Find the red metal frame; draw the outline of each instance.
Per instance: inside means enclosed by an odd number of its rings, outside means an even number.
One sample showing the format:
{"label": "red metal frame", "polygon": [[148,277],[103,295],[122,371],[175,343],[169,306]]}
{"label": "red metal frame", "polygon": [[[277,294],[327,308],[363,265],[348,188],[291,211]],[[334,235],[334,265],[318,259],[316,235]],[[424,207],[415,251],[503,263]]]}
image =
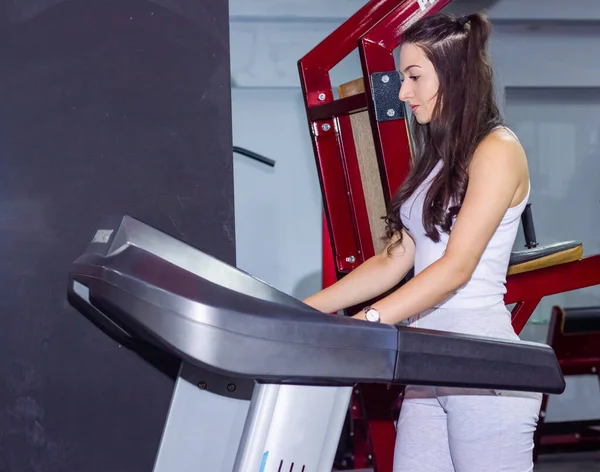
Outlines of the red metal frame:
{"label": "red metal frame", "polygon": [[330,239],[330,235],[325,216],[323,214],[323,220],[322,233],[323,237],[322,244],[322,258],[323,262],[322,275],[322,282],[324,288],[334,284],[337,280],[337,273],[335,269],[334,258],[332,247]]}
{"label": "red metal frame", "polygon": [[[413,161],[406,120],[376,122],[370,80],[373,73],[395,70],[393,51],[400,42],[402,32],[408,24],[447,5],[452,0],[372,0],[298,62],[307,115],[323,196],[323,285],[329,286],[373,255],[374,251],[349,115],[367,109],[370,117],[385,198],[389,199],[406,177]],[[352,401],[352,418],[356,421],[353,430],[355,442],[355,467],[373,466],[377,472],[391,472],[395,437],[393,419],[402,387],[375,385],[357,385]],[[514,330],[520,332],[543,297],[554,294],[600,284],[600,254],[579,261],[507,277],[506,304],[517,303],[512,312]],[[334,100],[329,71],[357,47],[360,53],[365,93]],[[372,464],[369,460],[367,450],[371,450]]]}
{"label": "red metal frame", "polygon": [[513,326],[518,334],[521,331],[542,298],[548,296],[593,286],[600,285],[600,255],[593,255],[581,260],[546,268],[509,276],[507,280],[507,293],[505,297],[505,304],[518,303],[512,310]]}
{"label": "red metal frame", "polygon": [[428,2],[428,8],[422,9],[424,2],[412,1],[402,3],[399,7],[387,16],[360,39],[359,50],[364,77],[365,91],[367,96],[377,156],[384,175],[382,182],[385,197],[388,201],[405,179],[411,169],[412,157],[409,135],[406,120],[400,120],[378,122],[375,118],[371,83],[368,79],[372,74],[396,69],[393,51],[400,43],[401,34],[406,27],[426,14],[431,14],[443,8],[451,0],[441,0],[433,2]]}
{"label": "red metal frame", "polygon": [[[371,0],[354,15],[297,62],[306,107],[310,133],[317,162],[324,203],[324,215],[329,231],[329,239],[335,268],[338,273],[348,273],[374,254],[368,217],[364,203],[364,196],[356,162],[356,153],[348,118],[349,114],[368,108],[371,114],[373,109],[369,80],[365,80],[365,93],[335,100],[329,74],[330,70],[359,46],[364,70],[367,78],[369,73],[394,69],[393,48],[399,44],[402,25],[442,8],[452,0]],[[383,169],[382,186],[387,197],[394,192],[405,177],[410,167],[411,157],[407,128],[404,120],[376,124],[375,142],[378,158]],[[388,36],[380,49],[372,38],[388,27],[394,28],[395,36]],[[381,57],[385,62],[370,59],[370,49],[381,51]],[[385,147],[379,142],[382,136]],[[329,257],[324,263],[331,264]]]}
{"label": "red metal frame", "polygon": [[[547,339],[547,344],[551,346],[555,351],[564,376],[580,376],[584,375],[593,376],[600,382],[600,336],[600,331],[580,332],[573,333],[564,331],[564,323],[571,309],[554,306],[551,313]],[[548,395],[544,395],[540,412],[538,428],[535,437],[535,446],[536,456],[541,453],[585,451],[600,449],[600,420],[596,419],[568,421],[549,422],[545,420],[548,399]],[[600,307],[595,309],[600,315]]]}

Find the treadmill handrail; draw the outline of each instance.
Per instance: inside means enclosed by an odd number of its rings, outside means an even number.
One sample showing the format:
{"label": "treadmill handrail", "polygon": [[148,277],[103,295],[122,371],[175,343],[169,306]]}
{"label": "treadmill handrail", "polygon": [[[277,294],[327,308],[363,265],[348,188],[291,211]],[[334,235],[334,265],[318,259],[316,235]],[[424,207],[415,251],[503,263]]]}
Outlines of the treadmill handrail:
{"label": "treadmill handrail", "polygon": [[[183,258],[172,256],[183,244],[142,223],[131,225],[131,218],[123,218],[113,235],[103,224],[103,246],[93,246],[73,264],[70,275],[70,296],[76,281],[89,288],[91,309],[85,315],[89,317],[101,313],[135,337],[144,340],[185,361],[219,373],[271,382],[346,385],[362,382],[406,383],[434,385],[456,385],[456,381],[471,387],[542,391],[559,394],[564,388],[564,381],[555,355],[550,347],[539,343],[495,339],[420,330],[373,323],[322,313],[289,296],[281,296],[276,289],[224,263],[214,260],[204,266],[187,264],[184,268],[175,262]],[[215,267],[223,273],[235,274],[235,281],[212,274]],[[244,285],[251,286],[251,294],[244,294]],[[151,241],[150,248],[144,248],[143,241]]]}

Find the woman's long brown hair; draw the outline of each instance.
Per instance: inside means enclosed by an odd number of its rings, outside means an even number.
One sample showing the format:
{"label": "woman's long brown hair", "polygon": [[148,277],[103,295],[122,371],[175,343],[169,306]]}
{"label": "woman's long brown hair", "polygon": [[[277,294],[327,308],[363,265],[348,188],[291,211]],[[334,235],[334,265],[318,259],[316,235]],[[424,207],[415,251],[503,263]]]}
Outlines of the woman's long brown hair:
{"label": "woman's long brown hair", "polygon": [[[415,145],[415,163],[408,177],[390,202],[386,219],[386,236],[390,238],[401,231],[403,226],[399,209],[431,172],[439,160],[443,161],[442,168],[433,180],[425,199],[423,211],[423,222],[427,237],[436,242],[440,241],[440,230],[449,234],[453,222],[463,202],[468,182],[468,167],[474,151],[483,138],[496,127],[503,124],[494,94],[493,70],[487,52],[487,44],[491,31],[491,25],[484,15],[478,13],[457,19],[446,14],[437,14],[425,17],[407,29],[403,35],[402,44],[414,44],[421,48],[432,63],[438,75],[439,88],[432,118],[429,124],[422,125],[413,120],[413,134]],[[401,242],[401,235],[396,244]]]}

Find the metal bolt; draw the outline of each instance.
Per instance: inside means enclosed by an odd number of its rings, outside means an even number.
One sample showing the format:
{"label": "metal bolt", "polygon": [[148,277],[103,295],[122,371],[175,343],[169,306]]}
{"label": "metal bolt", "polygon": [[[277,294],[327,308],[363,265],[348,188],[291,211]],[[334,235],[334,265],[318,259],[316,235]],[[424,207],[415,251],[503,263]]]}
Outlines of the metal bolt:
{"label": "metal bolt", "polygon": [[202,390],[205,390],[207,387],[207,383],[204,381],[202,381],[198,383],[198,387]]}
{"label": "metal bolt", "polygon": [[234,392],[236,389],[236,385],[232,383],[231,383],[227,385],[227,390],[230,392]]}
{"label": "metal bolt", "polygon": [[331,125],[327,123],[326,123],[322,125],[322,130],[325,131],[329,131],[331,129]]}
{"label": "metal bolt", "polygon": [[353,263],[357,260],[356,259],[355,256],[350,256],[346,258],[346,262]]}
{"label": "metal bolt", "polygon": [[325,93],[321,93],[318,95],[318,99],[321,101],[325,100],[326,96]]}
{"label": "metal bolt", "polygon": [[395,111],[393,109],[389,109],[387,110],[387,114],[389,117],[393,117],[395,115]]}
{"label": "metal bolt", "polygon": [[382,76],[382,79],[381,79],[383,83],[388,83],[389,81],[389,76],[387,75]]}

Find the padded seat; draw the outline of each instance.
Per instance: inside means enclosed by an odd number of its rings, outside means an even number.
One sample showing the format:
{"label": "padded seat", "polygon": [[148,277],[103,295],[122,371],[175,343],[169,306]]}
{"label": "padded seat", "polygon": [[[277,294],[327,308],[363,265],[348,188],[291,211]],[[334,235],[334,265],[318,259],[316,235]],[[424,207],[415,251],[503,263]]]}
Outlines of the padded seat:
{"label": "padded seat", "polygon": [[595,332],[600,333],[600,306],[593,307],[587,307],[567,308],[563,309],[562,330],[562,334],[587,334]]}
{"label": "padded seat", "polygon": [[567,308],[559,306],[554,306],[550,318],[547,342],[554,350],[565,375],[590,375],[588,374],[600,375],[600,353],[598,349],[600,342],[600,306],[577,307]]}
{"label": "padded seat", "polygon": [[[554,306],[551,313],[548,332],[547,343],[554,349],[564,376],[592,376],[600,380],[600,353],[598,349],[600,342],[600,306],[564,308],[560,306]],[[555,421],[547,422],[546,417],[548,402],[548,396],[544,395],[540,411],[538,426],[535,437],[535,454],[558,452],[563,453],[573,451],[598,450],[600,443],[600,424],[598,420]],[[576,409],[578,405],[572,405]]]}
{"label": "padded seat", "polygon": [[534,248],[520,251],[516,251],[511,254],[509,268],[507,274],[512,275],[575,261],[580,260],[583,255],[583,244],[579,241],[568,241],[538,246]]}

